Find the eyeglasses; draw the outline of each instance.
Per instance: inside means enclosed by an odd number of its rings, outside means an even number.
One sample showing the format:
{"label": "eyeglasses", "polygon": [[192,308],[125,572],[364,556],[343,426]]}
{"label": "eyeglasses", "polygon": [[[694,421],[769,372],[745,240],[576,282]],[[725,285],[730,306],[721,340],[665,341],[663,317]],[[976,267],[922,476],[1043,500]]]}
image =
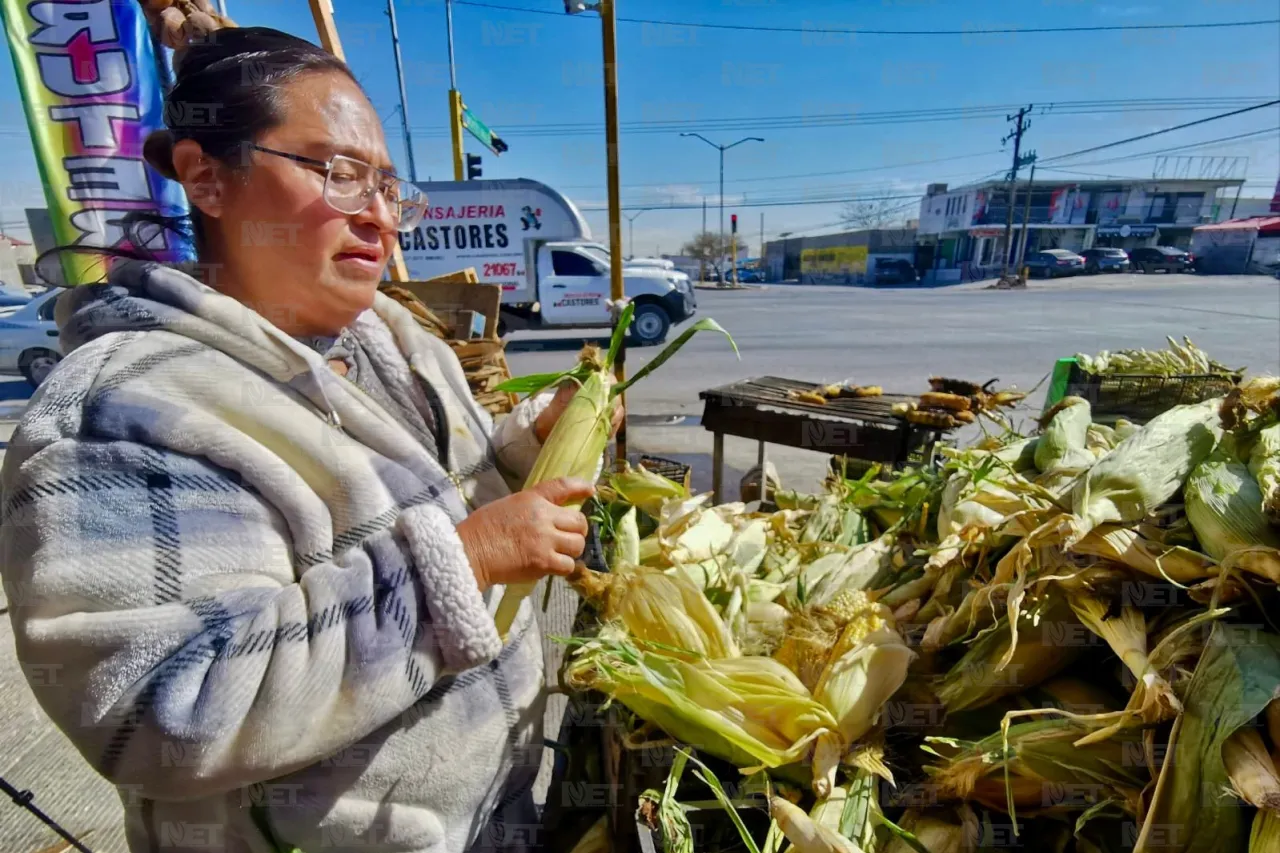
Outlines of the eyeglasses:
{"label": "eyeglasses", "polygon": [[339,212],[350,215],[362,213],[372,204],[375,193],[381,193],[398,218],[397,230],[410,233],[423,219],[427,204],[427,196],[415,186],[390,173],[358,159],[338,154],[325,161],[251,144],[250,149],[291,160],[325,175],[323,197],[328,205]]}

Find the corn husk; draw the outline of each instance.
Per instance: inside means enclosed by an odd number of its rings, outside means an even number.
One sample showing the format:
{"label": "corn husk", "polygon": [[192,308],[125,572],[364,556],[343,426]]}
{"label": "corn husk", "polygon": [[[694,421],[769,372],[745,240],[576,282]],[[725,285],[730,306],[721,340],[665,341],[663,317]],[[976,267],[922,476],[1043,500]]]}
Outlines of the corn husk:
{"label": "corn husk", "polygon": [[622,566],[634,566],[640,564],[640,538],[636,508],[633,506],[624,514],[615,527],[613,547],[613,558],[610,565],[616,570]]}
{"label": "corn husk", "polygon": [[611,853],[612,847],[610,840],[610,829],[608,815],[603,815],[591,827],[579,840],[572,849],[571,853]]}
{"label": "corn husk", "polygon": [[1072,490],[1073,534],[1065,544],[1073,544],[1098,525],[1110,522],[1137,523],[1177,493],[1193,469],[1210,454],[1221,435],[1217,412],[1220,401],[1212,400],[1199,404],[1175,407],[1158,416],[1100,460],[1080,479]]}
{"label": "corn husk", "polygon": [[1280,775],[1258,731],[1249,725],[1238,730],[1225,740],[1222,746],[1222,756],[1233,790],[1238,797],[1256,808],[1280,812]]}
{"label": "corn husk", "polygon": [[1233,442],[1225,439],[1215,452],[1192,471],[1185,490],[1186,513],[1202,549],[1225,565],[1238,565],[1245,570],[1280,583],[1280,532],[1267,522],[1262,509],[1262,493],[1246,466],[1235,459]]}
{"label": "corn husk", "polygon": [[1081,747],[1075,743],[1090,730],[1086,725],[1054,716],[1009,725],[1007,732],[999,731],[975,743],[946,738],[926,738],[928,742],[945,760],[927,768],[940,798],[969,800],[998,811],[1026,810],[1034,812],[1078,809],[1112,799],[1131,814],[1139,810],[1141,792],[1147,781],[1147,772],[1130,759],[1136,735]]}
{"label": "corn husk", "polygon": [[1095,457],[1086,447],[1090,427],[1092,423],[1091,408],[1087,400],[1079,397],[1069,396],[1055,406],[1057,410],[1046,425],[1037,444],[1034,454],[1035,465],[1040,472],[1048,474],[1064,471],[1081,472],[1094,463]]}
{"label": "corn husk", "polygon": [[[1006,617],[976,639],[962,658],[941,679],[937,688],[938,697],[951,713],[979,708],[1048,680],[1074,661],[1085,648],[1080,632],[1085,630],[1072,611],[1055,595],[1043,615],[1038,617],[1025,609],[1018,617],[1022,625],[1016,645]],[[1000,666],[1007,657],[1007,665]]]}
{"label": "corn husk", "polygon": [[1248,470],[1255,479],[1261,493],[1263,504],[1263,513],[1271,524],[1280,526],[1280,422],[1260,431],[1250,452],[1248,463]]}
{"label": "corn husk", "polygon": [[1280,850],[1280,813],[1271,810],[1261,809],[1254,816],[1249,844],[1248,853],[1273,853]]}
{"label": "corn husk", "polygon": [[[900,827],[913,835],[918,843],[931,853],[972,853],[976,848],[978,841],[978,826],[975,822],[968,825],[950,820],[933,812],[914,809],[908,809],[897,822]],[[893,837],[882,853],[919,853],[917,849],[901,837]]]}
{"label": "corn husk", "polygon": [[1122,564],[1153,578],[1172,581],[1181,584],[1190,584],[1216,575],[1219,567],[1207,556],[1183,547],[1166,547],[1144,537],[1134,528],[1111,524],[1098,526],[1072,546],[1071,552],[1096,557]]}
{"label": "corn husk", "polygon": [[865,853],[855,843],[829,827],[814,820],[800,808],[779,796],[772,796],[769,801],[770,805],[770,815],[793,846],[795,853]]}
{"label": "corn husk", "polygon": [[621,499],[656,519],[660,516],[663,505],[670,500],[685,501],[691,496],[685,484],[677,483],[658,474],[648,471],[642,464],[634,467],[629,466],[622,472],[611,475],[609,479],[610,486]]}
{"label": "corn husk", "polygon": [[1135,692],[1141,694],[1138,713],[1143,722],[1154,723],[1169,719],[1182,710],[1182,706],[1169,684],[1152,664],[1147,655],[1147,631],[1145,617],[1136,607],[1125,605],[1112,612],[1110,601],[1092,593],[1068,596],[1070,604],[1077,617],[1091,630],[1105,641],[1138,682]]}
{"label": "corn husk", "polygon": [[634,567],[622,567],[610,573],[583,571],[574,574],[574,585],[584,597],[597,603],[607,620],[618,622],[633,639],[662,646],[686,659],[736,657],[739,652],[729,630],[715,609],[698,588],[683,576],[667,574],[657,570]]}
{"label": "corn husk", "polygon": [[786,593],[787,600],[798,606],[823,606],[846,590],[862,590],[889,565],[897,542],[897,536],[887,533],[876,539],[846,551],[828,554],[802,567]]}
{"label": "corn husk", "polygon": [[779,766],[801,760],[819,734],[835,730],[836,720],[822,704],[816,702],[792,671],[770,658],[744,657],[690,661],[655,651],[641,651],[631,644],[597,638],[585,645],[565,669],[565,684],[575,689],[595,689],[603,692],[680,741],[695,745],[742,768]]}
{"label": "corn husk", "polygon": [[908,667],[914,655],[884,617],[882,609],[868,602],[860,604],[849,616],[814,690],[814,698],[826,706],[837,720],[839,731],[846,743],[855,743],[873,727],[883,706],[905,681]]}
{"label": "corn husk", "polygon": [[[526,489],[544,482],[565,477],[573,477],[591,482],[595,480],[602,455],[608,442],[612,409],[610,390],[612,378],[599,362],[599,351],[590,346],[582,356],[582,363],[596,365],[587,376],[551,431],[525,483]],[[505,640],[522,602],[533,590],[535,583],[507,585],[494,618],[499,634]]]}

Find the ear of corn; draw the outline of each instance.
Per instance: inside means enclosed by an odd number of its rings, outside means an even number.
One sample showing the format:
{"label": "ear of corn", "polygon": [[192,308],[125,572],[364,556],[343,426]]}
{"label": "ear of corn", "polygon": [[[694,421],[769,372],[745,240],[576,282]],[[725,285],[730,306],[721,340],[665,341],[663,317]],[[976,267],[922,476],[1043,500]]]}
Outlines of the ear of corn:
{"label": "ear of corn", "polygon": [[740,767],[776,767],[802,759],[819,733],[836,729],[836,722],[828,710],[814,699],[796,676],[776,661],[758,656],[688,661],[674,655],[640,650],[627,643],[597,639],[586,645],[565,670],[566,684],[577,689],[600,689],[640,716],[684,743],[693,744]]}
{"label": "ear of corn", "polygon": [[1248,469],[1256,481],[1262,496],[1264,514],[1273,525],[1280,525],[1280,422],[1260,431],[1250,452],[1248,463]]}
{"label": "ear of corn", "polygon": [[905,681],[908,667],[914,655],[885,619],[877,606],[869,603],[863,594],[859,602],[850,598],[845,624],[814,691],[814,697],[832,712],[846,743],[854,743],[869,731],[875,723],[880,709]]}
{"label": "ear of corn", "polygon": [[1092,594],[1072,595],[1069,599],[1073,611],[1088,628],[1104,640],[1137,680],[1134,695],[1142,721],[1149,723],[1156,723],[1170,718],[1182,710],[1182,705],[1165,679],[1153,666],[1147,655],[1147,631],[1145,618],[1139,609],[1126,605],[1118,608],[1115,613],[1110,612],[1110,602]]}
{"label": "ear of corn", "polygon": [[[908,809],[897,823],[902,829],[912,834],[918,843],[931,853],[971,853],[975,850],[977,839],[971,828],[921,810]],[[918,849],[902,838],[894,837],[884,849],[884,853],[918,853]]]}
{"label": "ear of corn", "polygon": [[865,853],[858,846],[835,830],[814,820],[800,808],[779,796],[772,796],[770,800],[770,816],[778,825],[797,853]]}
{"label": "ear of corn", "polygon": [[655,519],[660,516],[662,507],[669,500],[687,500],[690,496],[687,484],[680,484],[650,471],[640,465],[612,475],[609,479],[610,485],[620,498]]}
{"label": "ear of corn", "polygon": [[1186,514],[1203,550],[1220,562],[1229,562],[1236,552],[1246,551],[1250,555],[1241,563],[1241,567],[1274,580],[1280,579],[1280,531],[1269,525],[1262,511],[1262,492],[1244,464],[1235,461],[1232,442],[1224,440],[1221,447],[1192,471],[1185,489]]}
{"label": "ear of corn", "polygon": [[[1079,630],[1083,629],[1073,612],[1055,597],[1043,617],[1038,618],[1025,611],[1019,617],[1023,624],[1015,647],[1007,618],[973,641],[965,655],[942,677],[937,690],[938,697],[951,713],[979,708],[1048,680],[1074,661],[1085,649],[1079,641]],[[1008,664],[1000,665],[1007,656]]]}
{"label": "ear of corn", "polygon": [[1256,813],[1253,821],[1249,844],[1248,853],[1273,853],[1280,850],[1280,812],[1260,808]]}
{"label": "ear of corn", "polygon": [[1045,427],[1036,446],[1034,457],[1036,467],[1043,473],[1052,473],[1062,470],[1084,471],[1094,462],[1094,456],[1086,448],[1089,428],[1092,424],[1091,407],[1087,401],[1079,397],[1068,397],[1058,404],[1058,409]]}
{"label": "ear of corn", "polygon": [[1235,732],[1222,743],[1222,758],[1235,793],[1244,801],[1258,808],[1273,811],[1280,811],[1280,775],[1257,730],[1250,726],[1245,726]]}
{"label": "ear of corn", "polygon": [[615,527],[614,536],[612,565],[615,570],[623,565],[633,566],[640,564],[640,539],[636,509],[633,505],[623,516]]}
{"label": "ear of corn", "polygon": [[1158,416],[1100,460],[1078,481],[1071,493],[1072,510],[1076,517],[1074,539],[1078,539],[1098,525],[1109,522],[1136,523],[1177,493],[1193,469],[1209,455],[1221,434],[1217,412],[1220,401],[1212,400],[1204,403],[1176,407]]}
{"label": "ear of corn", "polygon": [[1063,799],[1075,804],[1083,802],[1096,803],[1112,798],[1133,814],[1140,808],[1141,791],[1148,781],[1146,772],[1127,757],[1140,741],[1134,733],[1081,748],[1075,743],[1090,731],[1087,726],[1066,719],[1050,717],[1009,725],[1007,732],[998,731],[978,742],[966,743],[944,738],[926,739],[946,760],[927,768],[941,798],[971,800],[998,811],[1009,811],[1011,806],[1019,809],[1052,811],[1063,807]]}
{"label": "ear of corn", "polygon": [[[525,484],[525,488],[556,479],[570,477],[594,481],[601,458],[609,439],[612,408],[610,393],[611,377],[602,369],[589,373],[550,433]],[[499,635],[505,640],[522,602],[532,591],[536,584],[510,584],[505,590],[494,618]]]}
{"label": "ear of corn", "polygon": [[585,597],[601,605],[606,619],[619,622],[630,637],[643,642],[657,644],[686,659],[735,657],[739,653],[727,627],[714,608],[698,588],[683,576],[650,569],[625,567],[606,574],[583,571],[575,575],[575,585]]}

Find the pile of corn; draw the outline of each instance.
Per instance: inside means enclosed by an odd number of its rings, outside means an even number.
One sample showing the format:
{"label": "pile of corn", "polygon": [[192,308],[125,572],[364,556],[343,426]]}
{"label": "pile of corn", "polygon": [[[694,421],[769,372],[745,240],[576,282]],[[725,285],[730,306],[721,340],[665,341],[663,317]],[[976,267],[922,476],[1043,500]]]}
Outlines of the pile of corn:
{"label": "pile of corn", "polygon": [[175,50],[183,49],[189,42],[203,39],[220,28],[237,26],[230,18],[219,15],[211,0],[139,0],[153,33],[166,46]]}
{"label": "pile of corn", "polygon": [[1210,358],[1185,336],[1181,345],[1171,337],[1167,337],[1169,348],[1162,350],[1128,349],[1112,353],[1104,351],[1094,356],[1079,354],[1075,357],[1077,362],[1086,373],[1095,374],[1190,375],[1238,375],[1242,370],[1234,370]]}
{"label": "pile of corn", "polygon": [[[632,716],[631,746],[666,738],[693,749],[696,780],[674,769],[663,791],[649,791],[635,805],[668,850],[698,851],[684,799],[732,810],[744,850],[779,850],[784,838],[798,851],[973,853],[1011,848],[1059,853],[1276,853],[1280,848],[1280,604],[1280,379],[1250,381],[1227,399],[1174,408],[1145,424],[1096,424],[1084,399],[1068,398],[1046,414],[1034,435],[1007,434],[948,452],[942,467],[832,480],[820,496],[779,492],[773,511],[742,504],[717,505],[641,468],[614,475],[602,486],[597,517],[609,545],[610,573],[578,572],[572,580],[600,617],[594,628],[576,638],[561,679],[570,690],[601,693]],[[742,821],[754,809],[770,821],[763,839]],[[610,849],[598,825],[583,850]],[[742,774],[717,780],[706,761]]]}
{"label": "pile of corn", "polygon": [[892,413],[914,424],[943,429],[953,429],[976,422],[979,415],[987,415],[997,419],[1000,410],[1010,408],[1025,398],[1026,394],[1012,390],[988,391],[986,387],[968,381],[937,377],[929,379],[931,390],[920,395],[918,400],[895,404]]}

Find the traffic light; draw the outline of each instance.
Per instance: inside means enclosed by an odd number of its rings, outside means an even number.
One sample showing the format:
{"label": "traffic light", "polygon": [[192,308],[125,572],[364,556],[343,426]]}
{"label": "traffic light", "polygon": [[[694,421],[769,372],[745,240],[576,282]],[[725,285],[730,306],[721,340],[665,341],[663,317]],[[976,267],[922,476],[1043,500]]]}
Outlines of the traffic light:
{"label": "traffic light", "polygon": [[737,226],[738,222],[738,218],[736,214],[731,214],[731,233],[736,234],[738,229]]}
{"label": "traffic light", "polygon": [[481,159],[480,155],[468,154],[466,156],[467,176],[468,180],[475,180],[481,178],[482,174]]}

